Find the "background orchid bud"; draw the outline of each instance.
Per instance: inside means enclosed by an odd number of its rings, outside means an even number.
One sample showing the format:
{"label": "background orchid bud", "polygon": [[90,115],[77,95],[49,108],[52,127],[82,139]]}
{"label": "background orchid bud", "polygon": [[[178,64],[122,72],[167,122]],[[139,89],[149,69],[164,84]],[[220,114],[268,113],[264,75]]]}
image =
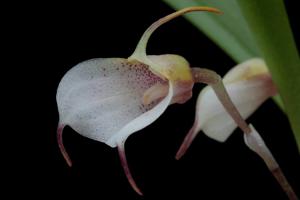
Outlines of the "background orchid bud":
{"label": "background orchid bud", "polygon": [[[244,119],[248,118],[266,99],[276,94],[276,88],[272,81],[271,77],[263,60],[256,58],[244,62],[234,67],[224,76],[223,81],[229,95],[234,104]],[[217,97],[211,86],[207,86],[200,93],[197,101],[195,121],[186,138],[190,138],[186,142],[187,148],[200,130],[202,130],[209,137],[218,141],[223,142],[227,139],[237,126],[237,125],[232,118],[227,112]]]}
{"label": "background orchid bud", "polygon": [[[232,69],[224,76],[223,81],[230,97],[244,119],[248,118],[265,100],[272,96],[276,95],[277,91],[270,74],[268,71],[264,61],[260,59],[251,59],[236,66]],[[200,93],[197,102],[196,117],[199,121],[196,130],[198,131],[202,128],[204,133],[208,136],[216,140],[223,142],[227,139],[237,126],[233,120],[224,109],[209,86]]]}

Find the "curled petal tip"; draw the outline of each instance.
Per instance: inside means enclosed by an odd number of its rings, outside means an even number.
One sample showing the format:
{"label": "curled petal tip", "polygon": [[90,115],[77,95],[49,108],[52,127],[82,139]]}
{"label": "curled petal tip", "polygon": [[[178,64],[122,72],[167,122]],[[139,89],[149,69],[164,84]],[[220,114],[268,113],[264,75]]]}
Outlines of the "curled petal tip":
{"label": "curled petal tip", "polygon": [[65,158],[66,161],[68,166],[71,167],[73,166],[71,165],[73,165],[71,160],[69,159],[71,158],[66,159],[68,158]]}
{"label": "curled petal tip", "polygon": [[143,196],[143,194],[137,185],[135,181],[132,176],[131,172],[130,172],[126,157],[125,153],[124,144],[119,144],[118,147],[118,151],[122,167],[123,167],[124,171],[129,183],[135,192],[141,196]]}
{"label": "curled petal tip", "polygon": [[211,12],[219,14],[223,14],[223,12],[216,8],[203,6],[191,6],[193,7],[188,7],[178,11],[176,12],[181,12],[183,14],[188,12],[199,11],[204,11]]}
{"label": "curled petal tip", "polygon": [[134,187],[132,188],[136,191],[134,192],[138,192],[136,193],[139,194],[141,196],[143,196],[143,194],[139,188],[138,187]]}
{"label": "curled petal tip", "polygon": [[220,10],[216,8],[208,7],[208,9],[206,11],[218,14],[222,15],[220,14],[224,14],[225,13]]}
{"label": "curled petal tip", "polygon": [[182,158],[182,157],[186,152],[190,145],[191,144],[188,144],[187,140],[186,142],[187,138],[186,140],[187,136],[184,141],[181,145],[179,149],[176,154],[175,159],[178,160]]}
{"label": "curled petal tip", "polygon": [[177,153],[176,154],[175,159],[177,160],[181,159],[181,157],[185,154],[187,150],[190,146],[192,142],[196,136],[196,135],[198,131],[196,131],[196,126],[194,125],[190,130],[186,136]]}
{"label": "curled petal tip", "polygon": [[186,152],[184,149],[184,152],[181,148],[180,146],[180,148],[176,154],[175,159],[177,160],[181,159],[181,158],[185,153]]}
{"label": "curled petal tip", "polygon": [[63,130],[65,126],[64,124],[59,124],[57,128],[57,140],[60,151],[64,158],[66,162],[69,167],[72,167],[72,162],[63,144],[63,140],[62,136]]}

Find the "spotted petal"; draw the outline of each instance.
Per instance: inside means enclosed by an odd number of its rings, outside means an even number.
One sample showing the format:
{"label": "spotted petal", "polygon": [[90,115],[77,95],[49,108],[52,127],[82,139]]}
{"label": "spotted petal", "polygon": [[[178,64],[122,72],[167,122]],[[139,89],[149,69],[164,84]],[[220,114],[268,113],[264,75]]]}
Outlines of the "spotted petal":
{"label": "spotted petal", "polygon": [[[171,91],[166,98],[160,102],[157,101],[147,105],[143,104],[142,99],[143,95],[149,88],[158,83],[165,84],[169,84],[150,72],[147,66],[138,62],[129,62],[125,59],[117,58],[108,58],[106,59],[94,59],[83,62],[74,67],[64,76],[59,85],[57,92],[57,101],[61,124],[70,126],[79,133],[84,136],[98,141],[103,142],[112,147],[116,146],[118,141],[125,140],[130,134],[143,128],[155,120],[167,107],[172,97]],[[134,120],[140,123],[129,123]],[[152,112],[151,108],[155,108]]]}

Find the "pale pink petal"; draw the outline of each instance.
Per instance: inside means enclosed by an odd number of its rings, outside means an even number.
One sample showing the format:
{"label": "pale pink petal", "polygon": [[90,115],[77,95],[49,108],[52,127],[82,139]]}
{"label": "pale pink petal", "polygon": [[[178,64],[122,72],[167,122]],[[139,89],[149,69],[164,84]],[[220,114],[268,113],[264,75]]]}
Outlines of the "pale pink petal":
{"label": "pale pink petal", "polygon": [[[164,81],[149,70],[147,66],[138,62],[129,62],[125,59],[113,58],[115,59],[93,59],[79,64],[70,70],[63,78],[58,88],[57,95],[57,100],[60,117],[60,120],[57,132],[57,136],[59,147],[69,166],[73,165],[63,145],[62,138],[62,131],[65,125],[69,125],[80,134],[84,136],[98,141],[103,142],[112,147],[118,146],[119,154],[122,166],[129,182],[132,187],[138,194],[142,195],[132,176],[127,163],[124,147],[124,143],[128,136],[152,123],[163,113],[171,102],[173,95],[173,86],[171,82]],[[144,100],[145,93],[150,95],[150,99],[145,105]],[[161,89],[162,93],[157,96],[156,92],[151,88]]]}
{"label": "pale pink petal", "polygon": [[[153,117],[151,114],[144,114],[143,120],[139,120],[138,128],[125,128],[127,132],[123,130],[123,127],[127,127],[130,122],[153,108],[157,105],[158,108],[165,109],[172,93],[169,94],[167,100],[162,100],[163,106],[157,101],[147,105],[143,104],[142,99],[144,92],[157,83],[169,84],[150,72],[147,66],[137,62],[129,62],[125,59],[117,58],[108,58],[106,59],[94,59],[83,62],[74,67],[64,76],[59,85],[57,92],[57,101],[59,112],[61,125],[69,125],[80,134],[84,136],[107,144],[113,148],[117,145],[115,141],[122,136],[123,139],[132,133],[146,126],[157,118],[163,111]],[[152,120],[145,120],[148,116]]]}

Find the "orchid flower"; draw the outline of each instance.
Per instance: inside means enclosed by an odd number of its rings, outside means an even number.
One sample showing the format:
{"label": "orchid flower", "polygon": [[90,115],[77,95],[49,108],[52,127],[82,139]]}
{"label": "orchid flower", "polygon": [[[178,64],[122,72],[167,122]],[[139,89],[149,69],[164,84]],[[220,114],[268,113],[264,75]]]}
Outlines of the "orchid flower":
{"label": "orchid flower", "polygon": [[[243,119],[247,118],[267,99],[272,96],[276,95],[277,91],[270,74],[263,60],[258,58],[254,58],[240,64],[231,69],[223,78],[223,82],[231,100],[237,108]],[[221,104],[214,91],[215,87],[213,86],[206,86],[201,92],[198,97],[194,124],[186,136],[176,156],[177,159],[181,158],[201,129],[207,136],[220,142],[224,142],[232,133],[236,129],[238,125],[226,111],[222,104]],[[249,132],[247,125],[241,123],[244,122],[239,122],[243,128],[244,132]]]}
{"label": "orchid flower", "polygon": [[[223,80],[224,85],[231,99],[224,97],[223,98],[234,103],[243,119],[233,118],[226,110],[232,110],[233,108],[224,107],[220,101],[218,95],[216,91],[221,89],[213,85],[205,87],[198,96],[194,124],[186,136],[176,155],[176,159],[180,159],[185,153],[194,139],[201,130],[209,137],[220,142],[225,142],[228,138],[238,126],[244,131],[244,140],[246,144],[250,149],[258,154],[262,158],[273,175],[286,193],[289,199],[297,199],[296,195],[292,188],[289,184],[275,159],[261,137],[252,125],[247,126],[242,120],[247,118],[267,99],[277,94],[277,89],[274,84],[271,76],[265,63],[262,59],[254,58],[240,64],[231,69],[224,77]],[[226,105],[231,105],[229,101]],[[233,119],[239,119],[236,121]]]}
{"label": "orchid flower", "polygon": [[171,103],[183,103],[191,97],[194,82],[192,73],[188,63],[183,57],[176,55],[156,55],[150,56],[146,55],[146,47],[148,40],[153,32],[161,25],[185,13],[195,11],[206,11],[216,13],[221,13],[217,9],[206,7],[190,7],[171,14],[159,20],[151,25],[142,36],[134,52],[128,59],[122,58],[101,58],[85,61],[77,65],[67,72],[60,82],[57,91],[57,100],[59,115],[59,122],[57,130],[57,138],[59,147],[68,165],[72,166],[71,160],[64,147],[63,142],[62,133],[65,126],[68,125],[83,136],[102,142],[112,147],[118,147],[119,156],[124,170],[129,182],[132,187],[138,194],[142,195],[142,193],[135,183],[128,166],[125,154],[124,144],[128,136],[137,131],[142,129],[150,124],[158,118],[166,109]]}
{"label": "orchid flower", "polygon": [[218,9],[207,7],[190,7],[178,11],[164,17],[152,24],[145,32],[142,36],[133,54],[128,58],[99,58],[85,61],[77,65],[66,73],[59,84],[56,97],[59,111],[59,122],[57,130],[57,138],[59,147],[68,165],[71,166],[72,162],[64,147],[62,136],[63,130],[66,125],[71,127],[80,134],[84,136],[104,143],[112,147],[117,147],[122,166],[129,182],[132,187],[138,194],[142,195],[141,190],[137,186],[132,176],[127,163],[124,145],[126,140],[131,134],[144,128],[156,120],[167,108],[171,104],[178,103],[182,104],[191,98],[194,83],[205,83],[212,86],[222,104],[226,109],[229,114],[244,132],[252,132],[251,128],[247,125],[230,99],[223,84],[221,77],[217,74],[209,69],[196,68],[190,68],[189,64],[182,56],[169,54],[161,55],[146,55],[146,49],[147,43],[152,33],[161,25],[183,14],[194,11],[206,11],[214,13],[221,13]]}

